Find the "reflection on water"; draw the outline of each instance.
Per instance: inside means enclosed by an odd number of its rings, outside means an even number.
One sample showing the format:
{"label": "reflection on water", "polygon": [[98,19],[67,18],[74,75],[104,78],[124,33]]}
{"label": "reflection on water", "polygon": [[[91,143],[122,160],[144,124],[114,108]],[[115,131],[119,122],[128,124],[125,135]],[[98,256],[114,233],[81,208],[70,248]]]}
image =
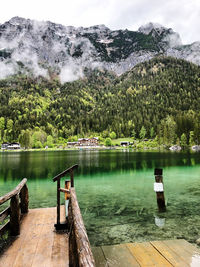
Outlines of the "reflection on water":
{"label": "reflection on water", "polygon": [[[79,164],[79,168],[75,175],[75,184],[78,198],[84,220],[92,246],[93,245],[112,244],[127,242],[175,238],[184,238],[192,242],[199,238],[200,228],[200,154],[196,153],[182,153],[132,152],[127,150],[123,151],[83,151],[36,152],[6,153],[0,153],[0,196],[13,189],[23,177],[27,177],[30,194],[30,207],[44,207],[56,205],[56,184],[51,181],[53,177],[68,167],[75,164]],[[154,176],[154,168],[163,168],[165,195],[167,207],[167,212],[161,215],[157,211],[156,195],[153,190]]]}
{"label": "reflection on water", "polygon": [[155,216],[155,225],[162,228],[163,227],[165,226],[165,218],[162,218]]}

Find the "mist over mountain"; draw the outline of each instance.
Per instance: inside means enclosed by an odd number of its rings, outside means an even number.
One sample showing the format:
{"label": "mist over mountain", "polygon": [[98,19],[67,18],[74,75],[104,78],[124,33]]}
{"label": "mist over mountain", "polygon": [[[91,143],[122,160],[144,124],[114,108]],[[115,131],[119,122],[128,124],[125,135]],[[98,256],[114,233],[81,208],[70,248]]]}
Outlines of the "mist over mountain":
{"label": "mist over mountain", "polygon": [[52,75],[59,75],[61,82],[70,82],[83,77],[85,68],[93,70],[96,69],[111,71],[118,75],[122,74],[131,69],[137,64],[151,59],[159,55],[171,56],[177,58],[184,59],[194,63],[200,65],[200,42],[196,42],[188,45],[182,45],[181,39],[178,33],[161,25],[152,23],[142,26],[137,31],[121,30],[112,31],[104,25],[99,25],[86,28],[81,27],[65,26],[47,21],[46,23],[18,17],[15,17],[10,20],[0,25],[0,78],[19,73],[32,73],[34,77],[43,76],[47,78]]}

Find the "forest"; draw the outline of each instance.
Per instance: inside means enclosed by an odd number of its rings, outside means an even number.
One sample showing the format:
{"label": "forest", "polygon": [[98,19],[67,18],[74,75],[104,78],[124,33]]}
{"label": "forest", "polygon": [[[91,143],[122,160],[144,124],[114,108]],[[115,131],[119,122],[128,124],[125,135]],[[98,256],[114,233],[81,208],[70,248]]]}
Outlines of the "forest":
{"label": "forest", "polygon": [[40,148],[47,145],[51,147],[55,143],[61,143],[76,140],[81,137],[98,136],[103,140],[109,137],[121,138],[130,137],[134,140],[141,140],[148,139],[155,140],[159,144],[169,146],[174,144],[191,145],[200,143],[200,67],[187,61],[163,56],[137,65],[130,71],[120,76],[101,70],[92,70],[85,69],[84,78],[73,82],[61,84],[58,76],[52,75],[50,79],[28,75],[20,74],[0,80],[0,143],[18,141],[26,148]]}

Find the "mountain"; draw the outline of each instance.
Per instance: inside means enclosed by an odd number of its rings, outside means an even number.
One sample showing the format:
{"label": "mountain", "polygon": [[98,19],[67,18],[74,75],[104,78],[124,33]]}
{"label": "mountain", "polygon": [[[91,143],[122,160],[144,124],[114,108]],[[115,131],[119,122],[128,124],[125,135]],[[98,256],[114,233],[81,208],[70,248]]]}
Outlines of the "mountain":
{"label": "mountain", "polygon": [[111,71],[119,75],[129,70],[139,63],[146,61],[158,55],[170,56],[187,60],[196,64],[200,64],[200,43],[198,42],[188,45],[182,45],[179,34],[158,24],[150,23],[139,28],[138,31],[120,30],[112,31],[104,25],[99,25],[86,28],[81,27],[65,26],[47,21],[46,23],[18,17],[15,17],[10,20],[0,25],[0,78],[17,73],[28,73],[32,72],[34,76],[41,76],[48,77],[54,75],[59,75],[62,82],[69,82],[83,77],[85,68],[93,70],[95,69]]}
{"label": "mountain", "polygon": [[108,137],[110,132],[114,131],[118,137],[140,136],[141,127],[144,127],[146,131],[146,137],[151,138],[157,136],[165,136],[165,139],[173,143],[177,138],[181,139],[182,134],[185,134],[189,143],[191,133],[192,131],[195,137],[196,143],[200,143],[200,134],[199,130],[200,126],[200,67],[194,64],[184,60],[159,56],[147,62],[140,63],[131,70],[118,77],[110,72],[102,70],[95,70],[91,72],[89,69],[84,71],[84,78],[68,83],[61,84],[59,79],[46,79],[40,76],[36,78],[25,75],[20,75],[12,76],[0,81],[0,139],[3,141],[23,140],[21,138],[27,133],[33,136],[34,141],[40,135],[40,140],[43,144],[49,134],[56,140],[59,138],[68,138],[70,141],[72,136],[78,135],[79,137],[97,135]]}

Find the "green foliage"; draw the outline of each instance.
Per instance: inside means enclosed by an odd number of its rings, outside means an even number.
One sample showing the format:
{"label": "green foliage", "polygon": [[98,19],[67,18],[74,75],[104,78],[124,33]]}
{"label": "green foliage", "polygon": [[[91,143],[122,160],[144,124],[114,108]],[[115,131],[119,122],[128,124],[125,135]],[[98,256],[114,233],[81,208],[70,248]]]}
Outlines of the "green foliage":
{"label": "green foliage", "polygon": [[[18,141],[22,139],[23,144],[27,147],[31,146],[35,147],[37,140],[43,145],[47,142],[47,136],[52,136],[54,144],[60,138],[76,141],[80,137],[91,136],[95,133],[103,138],[113,137],[112,132],[118,137],[148,138],[158,137],[158,144],[173,145],[185,133],[188,145],[190,141],[190,133],[193,132],[193,144],[200,144],[200,67],[183,60],[166,57],[159,57],[138,65],[128,72],[118,77],[105,71],[93,71],[85,70],[85,77],[74,82],[62,84],[56,79],[35,78],[22,75],[13,76],[0,81],[0,125],[1,141]],[[144,45],[148,45],[147,40],[143,40],[142,35],[135,35],[138,41]],[[25,130],[29,130],[30,141],[25,141]],[[122,38],[127,38],[126,33]]]}
{"label": "green foliage", "polygon": [[21,145],[21,147],[25,147],[23,148],[27,149],[32,147],[31,133],[28,129],[26,130],[22,130],[20,135],[19,137],[19,141]]}
{"label": "green foliage", "polygon": [[54,147],[53,146],[53,138],[50,134],[48,137],[47,135],[47,140],[46,145],[50,148]]}
{"label": "green foliage", "polygon": [[189,145],[192,146],[195,144],[194,135],[194,131],[190,131]]}
{"label": "green foliage", "polygon": [[109,137],[105,139],[105,146],[111,146],[112,144],[111,137],[110,139]]}
{"label": "green foliage", "polygon": [[116,139],[116,133],[113,131],[112,131],[109,136],[110,136],[111,139]]}
{"label": "green foliage", "polygon": [[151,127],[150,132],[150,137],[153,138],[154,136],[154,129],[155,128]]}
{"label": "green foliage", "polygon": [[139,134],[140,139],[144,139],[146,135],[146,130],[144,126],[142,126],[142,127]]}
{"label": "green foliage", "polygon": [[40,141],[36,141],[34,144],[34,148],[43,148],[43,146],[41,142]]}
{"label": "green foliage", "polygon": [[184,132],[181,136],[180,143],[180,144],[182,148],[186,148],[187,144],[187,138]]}

